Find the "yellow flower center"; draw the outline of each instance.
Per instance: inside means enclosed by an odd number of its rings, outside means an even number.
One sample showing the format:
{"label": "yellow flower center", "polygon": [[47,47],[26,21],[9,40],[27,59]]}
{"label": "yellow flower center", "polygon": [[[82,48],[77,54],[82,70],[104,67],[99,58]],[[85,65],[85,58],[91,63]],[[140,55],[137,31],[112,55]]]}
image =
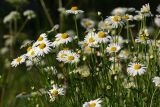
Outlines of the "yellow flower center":
{"label": "yellow flower center", "polygon": [[113,19],[114,22],[118,22],[120,20],[120,16],[114,16]]}
{"label": "yellow flower center", "polygon": [[94,38],[90,37],[92,38],[89,38],[89,42],[91,43],[95,42]]}
{"label": "yellow flower center", "polygon": [[23,58],[19,57],[16,59],[16,62],[20,62],[22,59]]}
{"label": "yellow flower center", "polygon": [[28,47],[27,50],[28,53],[32,48],[33,47]]}
{"label": "yellow flower center", "polygon": [[145,36],[140,36],[140,40],[145,41],[146,40]]}
{"label": "yellow flower center", "polygon": [[39,45],[40,50],[41,49],[44,49],[46,46],[47,45],[43,43]]}
{"label": "yellow flower center", "polygon": [[98,33],[98,37],[103,38],[105,37],[105,32],[101,31],[99,32]]}
{"label": "yellow flower center", "polygon": [[42,41],[43,39],[43,37],[41,36],[39,36],[38,41]]}
{"label": "yellow flower center", "polygon": [[73,11],[79,10],[78,9],[78,7],[76,6],[74,6],[70,9]]}
{"label": "yellow flower center", "polygon": [[63,58],[67,55],[65,54],[61,54],[61,56],[59,57]]}
{"label": "yellow flower center", "polygon": [[88,28],[91,24],[89,21],[86,21],[85,24]]}
{"label": "yellow flower center", "polygon": [[55,90],[55,89],[51,91],[51,94],[55,96],[59,95],[58,94],[58,90]]}
{"label": "yellow flower center", "polygon": [[68,60],[70,61],[74,60],[74,56],[68,56]]}
{"label": "yellow flower center", "polygon": [[130,16],[126,15],[122,17],[125,19],[129,19],[129,17]]}
{"label": "yellow flower center", "polygon": [[30,54],[33,56],[34,54],[35,56],[35,52],[33,50]]}
{"label": "yellow flower center", "polygon": [[110,50],[114,52],[118,49],[115,47],[111,47]]}
{"label": "yellow flower center", "polygon": [[96,105],[96,103],[92,102],[94,103],[90,103],[89,106],[90,107],[95,107]]}
{"label": "yellow flower center", "polygon": [[65,39],[69,37],[67,33],[63,33],[61,36],[61,38]]}
{"label": "yellow flower center", "polygon": [[135,64],[134,66],[134,70],[139,70],[141,67],[141,65],[139,64]]}

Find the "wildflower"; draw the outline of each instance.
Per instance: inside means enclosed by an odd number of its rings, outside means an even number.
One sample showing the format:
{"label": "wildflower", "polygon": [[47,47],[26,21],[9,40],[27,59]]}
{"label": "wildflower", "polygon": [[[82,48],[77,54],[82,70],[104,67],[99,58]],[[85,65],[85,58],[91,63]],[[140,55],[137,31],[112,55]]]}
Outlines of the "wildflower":
{"label": "wildflower", "polygon": [[143,18],[142,14],[137,14],[139,15],[135,15],[133,18],[134,20],[141,21]]}
{"label": "wildflower", "polygon": [[59,46],[61,43],[59,38],[56,38],[54,42],[52,42],[51,46],[55,47],[54,48]]}
{"label": "wildflower", "polygon": [[129,55],[129,52],[127,50],[123,50],[119,53],[119,57],[122,59],[127,59]]}
{"label": "wildflower", "polygon": [[160,27],[160,15],[156,15],[155,19],[154,20],[155,23],[157,27]]}
{"label": "wildflower", "polygon": [[124,43],[123,37],[121,36],[116,35],[116,36],[111,37],[110,42],[111,43],[113,43],[121,45]]}
{"label": "wildflower", "polygon": [[122,16],[125,15],[126,11],[127,13],[127,8],[122,7],[118,7],[116,8],[113,10],[112,10],[111,14],[114,15]]}
{"label": "wildflower", "polygon": [[150,7],[149,3],[144,5],[143,5],[141,9],[140,8],[140,13],[144,15],[145,16],[152,16],[152,14],[150,10]]}
{"label": "wildflower", "polygon": [[27,17],[28,20],[35,18],[36,16],[35,12],[32,10],[27,10],[25,11],[24,11],[23,15]]}
{"label": "wildflower", "polygon": [[150,42],[148,37],[149,35],[148,30],[146,29],[142,29],[141,31],[140,29],[139,36],[138,35],[137,39],[135,39],[136,42],[141,43],[143,44],[148,43]]}
{"label": "wildflower", "polygon": [[121,48],[119,44],[111,43],[113,44],[108,44],[110,45],[106,48],[108,53],[117,53]]}
{"label": "wildflower", "polygon": [[60,42],[62,44],[67,44],[67,43],[72,41],[74,39],[67,33],[59,33],[54,37],[58,38],[55,40],[59,40],[57,41]]}
{"label": "wildflower", "polygon": [[153,82],[155,83],[155,86],[160,87],[160,77],[156,76],[155,76],[152,81]]}
{"label": "wildflower", "polygon": [[37,56],[37,52],[34,48],[30,47],[28,47],[26,55],[29,59],[31,59]]}
{"label": "wildflower", "polygon": [[96,41],[99,43],[107,43],[109,41],[110,37],[107,32],[101,31],[99,31],[96,35]]}
{"label": "wildflower", "polygon": [[42,33],[38,38],[36,42],[34,43],[35,45],[41,43],[39,42],[47,41],[47,35],[44,33]]}
{"label": "wildflower", "polygon": [[88,77],[90,75],[90,71],[88,67],[89,66],[84,65],[79,67],[72,72],[77,73],[78,73],[83,77]]}
{"label": "wildflower", "polygon": [[57,85],[53,85],[52,88],[53,89],[50,89],[48,94],[49,94],[50,97],[50,101],[54,101],[57,96],[60,95],[64,95],[64,89],[63,88],[59,88]]}
{"label": "wildflower", "polygon": [[44,41],[40,42],[35,45],[34,46],[36,52],[37,50],[37,55],[40,56],[44,56],[44,55],[49,53],[51,50],[50,45],[51,47],[51,42],[47,41]]}
{"label": "wildflower", "polygon": [[86,36],[84,41],[89,45],[87,46],[93,47],[97,47],[98,45],[98,44],[96,40],[96,33],[94,32],[89,32]]}
{"label": "wildflower", "polygon": [[84,12],[85,11],[80,10],[79,11],[77,6],[73,6],[73,8],[72,6],[70,10],[66,10],[66,13],[69,14],[76,14],[74,15],[79,14],[80,14]]}
{"label": "wildflower", "polygon": [[126,21],[132,21],[133,20],[133,16],[131,15],[126,14],[121,17]]}
{"label": "wildflower", "polygon": [[83,105],[83,107],[102,107],[101,102],[102,104],[102,99],[101,101],[99,97],[98,99],[89,101],[90,102],[85,102]]}
{"label": "wildflower", "polygon": [[64,62],[65,60],[65,56],[67,56],[68,51],[71,51],[69,50],[63,50],[59,51],[59,53],[57,54],[57,58],[56,59],[61,62],[61,61]]}
{"label": "wildflower", "polygon": [[124,20],[120,17],[122,16],[111,16],[106,19],[107,21],[108,19],[108,23],[113,27],[111,28],[115,28],[122,27],[124,24]]}
{"label": "wildflower", "polygon": [[65,60],[64,62],[67,63],[72,63],[70,64],[74,63],[78,63],[79,61],[80,55],[74,52],[68,51],[66,56],[64,56]]}
{"label": "wildflower", "polygon": [[3,21],[3,23],[7,23],[12,21],[20,19],[20,13],[16,11],[12,11],[6,16],[5,17]]}
{"label": "wildflower", "polygon": [[94,21],[90,19],[86,18],[87,19],[82,19],[81,24],[84,28],[88,29],[92,29],[95,25]]}
{"label": "wildflower", "polygon": [[103,20],[105,21],[100,21],[98,24],[98,28],[101,30],[111,30],[112,28],[113,27],[109,24],[108,20]]}
{"label": "wildflower", "polygon": [[11,62],[11,66],[14,67],[16,67],[20,64],[24,62],[25,62],[26,56],[27,55],[21,55],[21,56],[15,59]]}
{"label": "wildflower", "polygon": [[140,75],[144,74],[146,72],[146,68],[143,64],[137,63],[130,63],[128,66],[127,71],[129,74],[133,76]]}

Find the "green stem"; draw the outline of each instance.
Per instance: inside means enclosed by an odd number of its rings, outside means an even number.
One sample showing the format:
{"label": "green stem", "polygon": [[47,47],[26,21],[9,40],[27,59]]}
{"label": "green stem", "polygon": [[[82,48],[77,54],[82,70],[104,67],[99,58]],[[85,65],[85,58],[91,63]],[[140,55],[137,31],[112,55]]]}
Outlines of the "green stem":
{"label": "green stem", "polygon": [[153,100],[155,93],[157,89],[158,88],[156,88],[153,93],[151,98],[151,102],[149,107],[152,107]]}
{"label": "green stem", "polygon": [[74,18],[76,30],[76,36],[78,37],[79,36],[78,33],[78,28],[77,23],[76,16],[75,14]]}

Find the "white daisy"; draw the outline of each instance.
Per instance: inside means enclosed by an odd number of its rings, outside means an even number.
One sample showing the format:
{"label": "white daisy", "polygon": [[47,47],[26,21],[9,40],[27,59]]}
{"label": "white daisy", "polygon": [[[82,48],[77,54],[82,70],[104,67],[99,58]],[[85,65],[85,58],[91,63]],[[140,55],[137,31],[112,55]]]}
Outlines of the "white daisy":
{"label": "white daisy", "polygon": [[85,36],[84,41],[89,45],[87,46],[93,47],[97,47],[98,45],[98,43],[96,39],[96,33],[94,32],[90,32]]}
{"label": "white daisy", "polygon": [[19,57],[15,59],[11,62],[11,66],[13,67],[17,67],[18,65],[23,63],[24,62],[25,62],[26,57],[25,53],[24,55],[22,55]]}
{"label": "white daisy", "polygon": [[99,97],[98,99],[89,101],[90,102],[85,102],[83,105],[83,107],[102,107],[101,102],[102,104],[102,101]]}
{"label": "white daisy", "polygon": [[58,47],[61,43],[59,38],[56,38],[54,42],[52,42],[51,46],[55,48],[56,47]]}
{"label": "white daisy", "polygon": [[143,5],[141,9],[140,8],[140,13],[146,16],[152,16],[152,14],[150,10],[150,6],[149,3],[144,5]]}
{"label": "white daisy", "polygon": [[116,8],[113,10],[112,10],[111,14],[114,15],[122,16],[125,15],[126,11],[127,13],[127,8],[122,7],[118,7]]}
{"label": "white daisy", "polygon": [[96,35],[96,41],[99,43],[107,43],[111,37],[109,36],[107,32],[101,31],[99,31]]}
{"label": "white daisy", "polygon": [[57,96],[60,95],[64,95],[64,88],[60,88],[56,85],[53,85],[51,90],[50,88],[48,95],[49,93],[50,99],[50,101],[54,101]]}
{"label": "white daisy", "polygon": [[119,53],[119,57],[122,59],[127,59],[129,55],[129,52],[127,50],[123,50]]}
{"label": "white daisy", "polygon": [[157,27],[160,27],[160,15],[156,15],[155,19],[154,20],[155,23]]}
{"label": "white daisy", "polygon": [[108,44],[110,45],[106,48],[108,53],[117,53],[121,48],[119,44],[111,43],[113,44]]}
{"label": "white daisy", "polygon": [[124,43],[123,37],[121,36],[115,35],[117,36],[111,36],[110,43],[113,43],[121,45]]}
{"label": "white daisy", "polygon": [[136,42],[144,44],[147,43],[147,44],[150,43],[148,30],[146,29],[142,29],[141,31],[140,29],[139,35],[135,40]]}
{"label": "white daisy", "polygon": [[94,21],[90,19],[86,18],[84,19],[82,19],[81,24],[84,28],[89,29],[93,28],[95,25]]}
{"label": "white daisy", "polygon": [[27,51],[26,56],[30,59],[31,59],[37,56],[37,52],[34,48],[30,47],[27,49]]}
{"label": "white daisy", "polygon": [[126,21],[132,21],[133,19],[133,15],[124,14],[126,15],[122,16],[122,18]]}
{"label": "white daisy", "polygon": [[59,41],[59,43],[64,44],[64,43],[67,44],[67,43],[72,41],[74,39],[67,33],[58,33],[55,37],[58,39],[55,39]]}
{"label": "white daisy", "polygon": [[152,81],[153,82],[155,83],[155,86],[160,87],[160,77],[156,76],[155,76]]}
{"label": "white daisy", "polygon": [[34,48],[36,52],[37,50],[37,55],[40,56],[44,56],[44,55],[49,53],[51,50],[50,45],[51,47],[51,42],[47,41],[41,41],[43,42],[38,42],[40,43],[36,44],[36,47],[34,44]]}
{"label": "white daisy", "polygon": [[68,51],[70,52],[70,50],[60,50],[62,51],[59,51],[58,55],[57,53],[57,58],[56,59],[61,62],[62,61],[63,63],[66,59],[65,60],[66,57],[64,56],[67,56]]}
{"label": "white daisy", "polygon": [[146,72],[146,68],[145,65],[138,63],[130,63],[128,66],[127,71],[129,74],[133,76],[140,75],[144,74]]}
{"label": "white daisy", "polygon": [[109,24],[108,20],[103,20],[105,21],[100,21],[98,24],[98,28],[101,30],[111,30],[112,28],[113,27]]}
{"label": "white daisy", "polygon": [[70,64],[74,63],[78,63],[80,61],[79,57],[80,59],[80,55],[74,52],[68,51],[65,53],[68,55],[64,56],[65,61],[63,62],[68,63],[72,63]]}
{"label": "white daisy", "polygon": [[141,21],[143,18],[142,14],[137,14],[139,15],[135,15],[133,18],[134,20]]}
{"label": "white daisy", "polygon": [[85,11],[80,10],[79,11],[77,6],[73,6],[70,10],[66,10],[66,13],[69,14],[80,14],[84,12]]}
{"label": "white daisy", "polygon": [[117,28],[121,26],[121,28],[124,24],[124,20],[120,17],[122,16],[110,16],[105,20],[108,20],[108,22],[112,27],[113,28]]}

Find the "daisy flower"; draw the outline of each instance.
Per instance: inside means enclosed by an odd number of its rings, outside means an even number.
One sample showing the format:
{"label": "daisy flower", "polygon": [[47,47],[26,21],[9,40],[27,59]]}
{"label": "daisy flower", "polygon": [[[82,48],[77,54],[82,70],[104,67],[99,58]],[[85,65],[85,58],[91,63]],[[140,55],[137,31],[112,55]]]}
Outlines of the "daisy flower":
{"label": "daisy flower", "polygon": [[59,51],[58,55],[57,53],[57,58],[56,59],[61,62],[63,62],[67,59],[65,59],[66,57],[64,56],[67,56],[68,51],[70,52],[70,50],[60,50],[62,51]]}
{"label": "daisy flower", "polygon": [[142,29],[141,31],[140,29],[139,36],[138,35],[137,39],[135,39],[136,42],[144,44],[147,42],[148,44],[150,42],[148,37],[149,35],[148,30],[146,29]]}
{"label": "daisy flower", "polygon": [[106,48],[108,53],[117,53],[121,48],[119,44],[111,43],[113,44],[108,44],[110,45]]}
{"label": "daisy flower", "polygon": [[83,105],[83,107],[102,107],[101,102],[102,104],[102,101],[99,97],[98,99],[89,101],[90,102],[85,102]]}
{"label": "daisy flower", "polygon": [[22,55],[19,57],[15,59],[11,62],[11,66],[13,67],[17,67],[18,65],[23,63],[24,62],[25,62],[26,57],[25,53],[24,55]]}
{"label": "daisy flower", "polygon": [[160,77],[156,76],[155,76],[152,81],[153,82],[155,83],[155,86],[160,87]]}
{"label": "daisy flower", "polygon": [[155,19],[154,20],[155,23],[157,27],[160,27],[160,15],[156,15]]}
{"label": "daisy flower", "polygon": [[53,85],[51,90],[50,88],[48,95],[49,93],[50,99],[50,101],[54,101],[57,96],[60,95],[64,95],[64,88],[60,88],[56,85]]}
{"label": "daisy flower", "polygon": [[54,42],[52,42],[51,46],[55,48],[56,47],[58,47],[61,43],[59,38],[56,38]]}
{"label": "daisy flower", "polygon": [[69,14],[76,14],[74,15],[79,14],[80,14],[84,12],[85,11],[80,10],[79,11],[77,6],[73,6],[73,8],[72,6],[70,10],[66,10],[66,13]]}
{"label": "daisy flower", "polygon": [[89,45],[87,46],[93,47],[97,47],[98,45],[96,38],[96,33],[94,32],[89,32],[84,39],[84,41]]}
{"label": "daisy flower", "polygon": [[72,41],[74,39],[67,33],[59,33],[54,37],[58,38],[55,40],[57,40],[62,44],[67,44],[67,43]]}
{"label": "daisy flower", "polygon": [[67,51],[66,54],[68,55],[64,56],[65,61],[63,62],[68,63],[72,63],[70,64],[74,63],[78,63],[80,59],[79,60],[80,56],[80,55],[76,53],[71,51]]}
{"label": "daisy flower", "polygon": [[81,24],[85,29],[90,29],[94,27],[95,25],[94,21],[90,19],[86,18],[84,19],[82,19]]}
{"label": "daisy flower", "polygon": [[127,8],[122,7],[118,7],[116,8],[113,10],[112,10],[111,14],[114,15],[122,16],[125,15],[126,11],[127,13]]}
{"label": "daisy flower", "polygon": [[123,50],[119,53],[119,57],[122,59],[127,59],[129,55],[129,52],[127,50]]}
{"label": "daisy flower", "polygon": [[140,13],[146,16],[152,16],[152,14],[150,10],[150,6],[149,3],[144,5],[143,5],[141,9],[140,8]]}
{"label": "daisy flower", "polygon": [[144,74],[146,72],[146,68],[143,64],[137,63],[130,63],[128,66],[127,71],[129,74],[133,76],[140,75]]}
{"label": "daisy flower", "polygon": [[124,41],[122,36],[117,36],[119,35],[115,36],[112,36],[110,40],[110,43],[113,43],[121,45],[125,42]]}
{"label": "daisy flower", "polygon": [[37,42],[46,41],[47,39],[47,35],[44,33],[42,34],[38,37]]}
{"label": "daisy flower", "polygon": [[28,47],[26,55],[29,59],[31,59],[37,56],[37,52],[34,48],[30,47]]}
{"label": "daisy flower", "polygon": [[96,35],[96,41],[99,43],[107,43],[109,41],[110,37],[107,32],[101,31],[99,31]]}
{"label": "daisy flower", "polygon": [[49,53],[51,50],[50,45],[51,47],[51,42],[47,41],[41,41],[43,42],[38,42],[40,43],[36,44],[36,46],[34,46],[35,50],[36,51],[38,56],[44,56],[44,55]]}
{"label": "daisy flower", "polygon": [[126,21],[132,21],[133,19],[133,15],[124,14],[126,15],[122,16],[122,18]]}
{"label": "daisy flower", "polygon": [[124,20],[120,17],[122,16],[111,16],[106,19],[106,21],[107,19],[109,23],[112,27],[113,28],[117,28],[121,26],[121,28],[124,24]]}
{"label": "daisy flower", "polygon": [[133,18],[134,20],[141,21],[143,18],[142,14],[137,14],[139,15],[135,15]]}
{"label": "daisy flower", "polygon": [[111,30],[112,28],[113,27],[109,24],[108,20],[103,20],[105,21],[100,21],[98,24],[98,28],[101,30]]}

